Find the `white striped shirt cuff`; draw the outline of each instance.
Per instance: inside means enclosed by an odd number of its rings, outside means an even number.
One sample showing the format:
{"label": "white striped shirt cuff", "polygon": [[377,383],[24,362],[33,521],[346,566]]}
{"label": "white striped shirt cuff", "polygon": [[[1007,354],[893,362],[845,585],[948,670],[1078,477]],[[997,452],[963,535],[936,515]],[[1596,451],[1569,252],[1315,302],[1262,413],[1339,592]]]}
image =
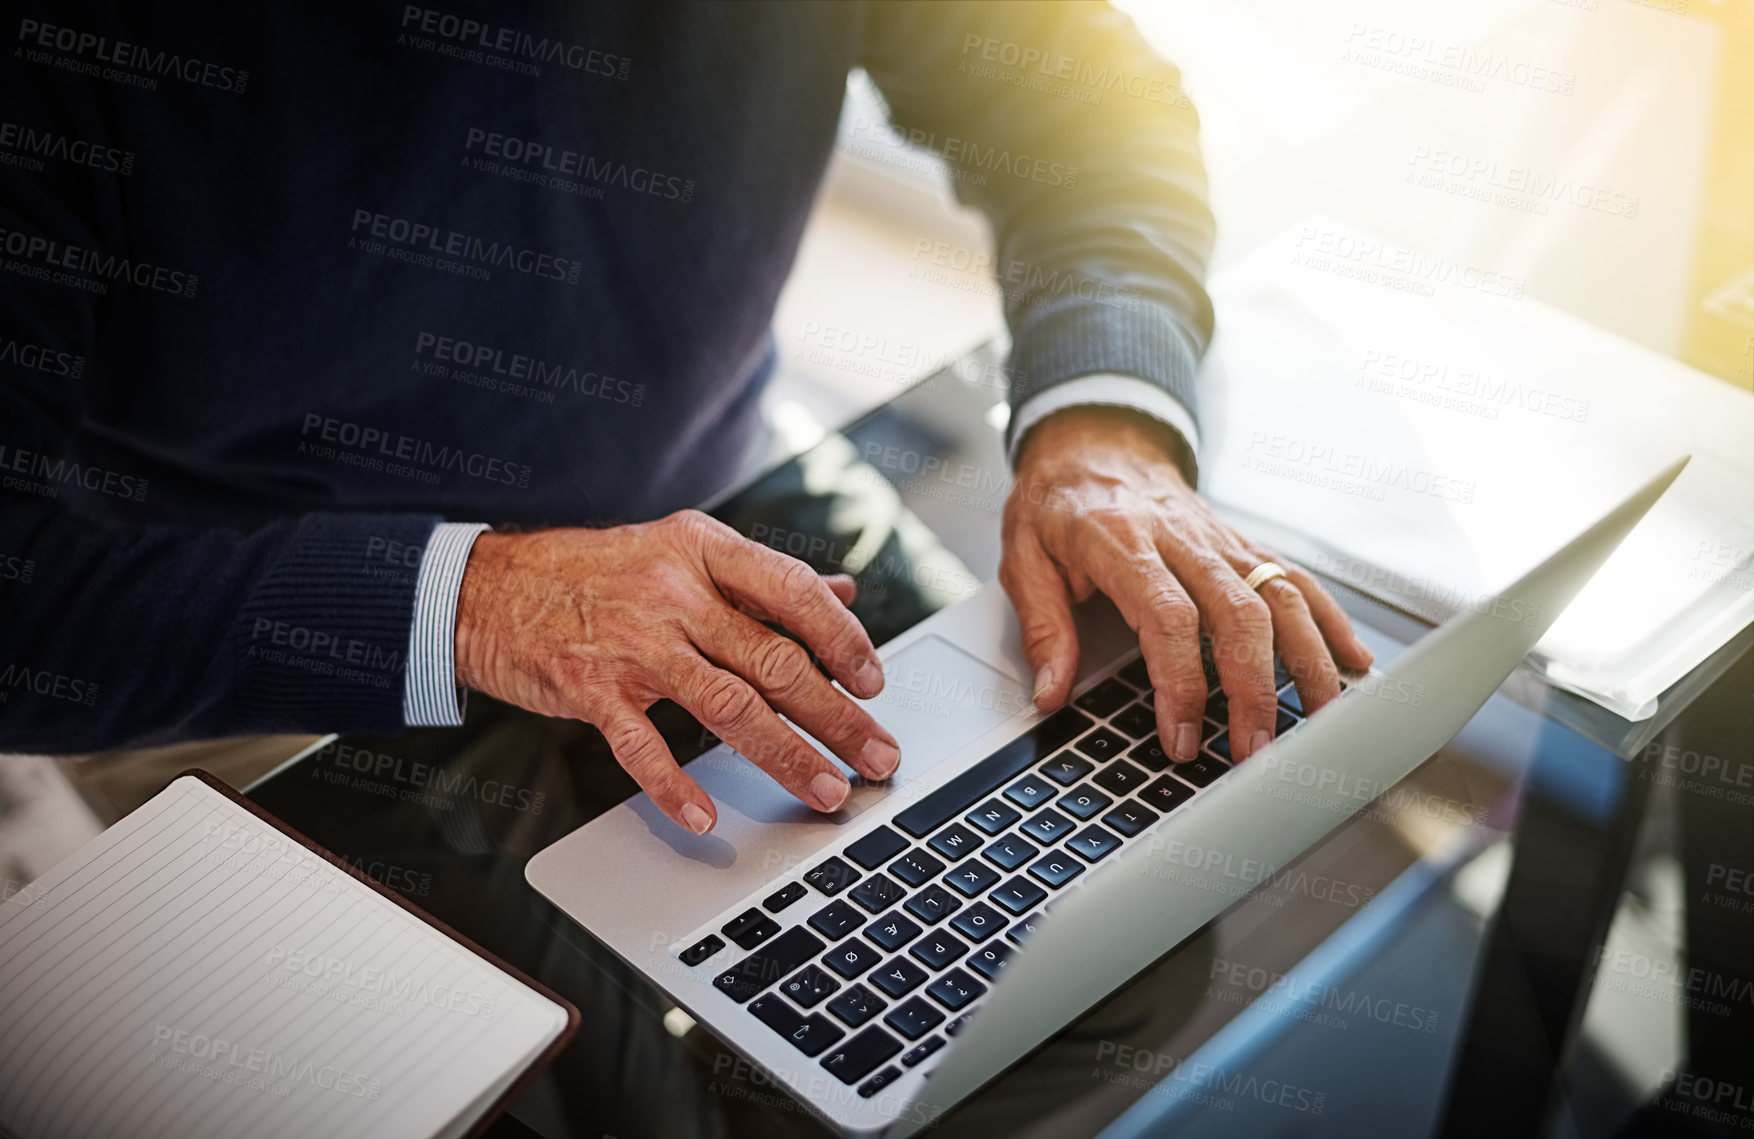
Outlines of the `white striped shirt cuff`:
{"label": "white striped shirt cuff", "polygon": [[1152,416],[1177,431],[1196,457],[1199,449],[1198,431],[1192,416],[1181,402],[1162,388],[1141,378],[1110,373],[1098,373],[1061,382],[1029,398],[1015,411],[1008,459],[1014,468],[1019,446],[1029,429],[1053,413],[1073,406],[1102,405],[1123,407]]}
{"label": "white striped shirt cuff", "polygon": [[464,691],[455,684],[454,649],[456,610],[465,570],[476,537],[490,527],[479,523],[440,523],[434,528],[421,559],[407,659],[404,700],[404,723],[411,727],[454,727],[463,724]]}

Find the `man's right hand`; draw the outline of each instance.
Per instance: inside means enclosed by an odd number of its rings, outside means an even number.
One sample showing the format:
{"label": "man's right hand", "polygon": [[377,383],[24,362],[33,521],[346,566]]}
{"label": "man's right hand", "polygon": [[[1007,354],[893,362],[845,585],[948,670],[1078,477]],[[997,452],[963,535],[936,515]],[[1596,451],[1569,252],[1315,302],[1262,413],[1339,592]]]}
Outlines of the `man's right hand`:
{"label": "man's right hand", "polygon": [[896,740],[816,669],[802,647],[758,623],[775,621],[798,635],[849,693],[870,699],[884,687],[881,666],[869,639],[848,608],[854,589],[850,577],[821,577],[802,562],[756,543],[697,511],[682,511],[655,522],[600,530],[562,529],[524,534],[482,534],[474,544],[459,595],[454,658],[459,683],[539,713],[580,719],[599,727],[620,763],[669,817],[697,834],[712,829],[717,812],[702,787],[682,771],[645,712],[658,699],[671,698],[811,807],[833,812],[851,790],[842,773],[779,718],[784,713],[861,774],[878,781],[891,776],[901,760]]}

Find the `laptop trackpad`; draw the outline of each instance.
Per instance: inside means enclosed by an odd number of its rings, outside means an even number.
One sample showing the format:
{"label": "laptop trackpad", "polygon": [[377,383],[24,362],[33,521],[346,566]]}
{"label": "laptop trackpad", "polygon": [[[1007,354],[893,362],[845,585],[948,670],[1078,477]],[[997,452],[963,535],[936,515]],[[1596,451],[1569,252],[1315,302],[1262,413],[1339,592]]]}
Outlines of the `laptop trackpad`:
{"label": "laptop trackpad", "polygon": [[902,787],[1001,724],[1032,709],[1030,691],[937,636],[926,635],[885,661],[885,689],[874,699],[860,702],[898,741],[904,759],[890,786]]}

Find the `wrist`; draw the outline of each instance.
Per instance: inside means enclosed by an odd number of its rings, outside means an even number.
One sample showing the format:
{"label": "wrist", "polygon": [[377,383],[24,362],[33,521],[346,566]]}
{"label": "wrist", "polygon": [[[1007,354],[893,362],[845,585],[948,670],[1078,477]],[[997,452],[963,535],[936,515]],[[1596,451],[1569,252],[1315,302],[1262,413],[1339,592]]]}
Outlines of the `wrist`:
{"label": "wrist", "polygon": [[1177,481],[1184,481],[1181,474],[1188,447],[1178,431],[1152,416],[1124,407],[1092,404],[1070,407],[1051,413],[1031,428],[1017,449],[1018,474],[1066,456],[1091,457],[1101,454],[1121,454],[1136,460],[1163,462],[1171,468]]}
{"label": "wrist", "polygon": [[457,683],[477,689],[487,673],[485,663],[491,652],[487,621],[497,596],[503,598],[507,546],[515,537],[489,531],[481,534],[476,540],[467,563],[458,596],[453,647],[454,671]]}

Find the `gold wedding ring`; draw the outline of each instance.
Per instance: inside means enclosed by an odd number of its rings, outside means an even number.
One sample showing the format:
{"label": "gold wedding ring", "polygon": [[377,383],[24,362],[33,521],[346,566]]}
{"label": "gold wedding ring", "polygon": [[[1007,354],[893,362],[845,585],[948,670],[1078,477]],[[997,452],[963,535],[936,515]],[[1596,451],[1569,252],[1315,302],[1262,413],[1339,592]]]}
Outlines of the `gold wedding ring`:
{"label": "gold wedding ring", "polygon": [[1245,585],[1258,592],[1261,586],[1268,582],[1277,578],[1284,578],[1288,576],[1287,572],[1280,564],[1269,560],[1255,567],[1244,579]]}

